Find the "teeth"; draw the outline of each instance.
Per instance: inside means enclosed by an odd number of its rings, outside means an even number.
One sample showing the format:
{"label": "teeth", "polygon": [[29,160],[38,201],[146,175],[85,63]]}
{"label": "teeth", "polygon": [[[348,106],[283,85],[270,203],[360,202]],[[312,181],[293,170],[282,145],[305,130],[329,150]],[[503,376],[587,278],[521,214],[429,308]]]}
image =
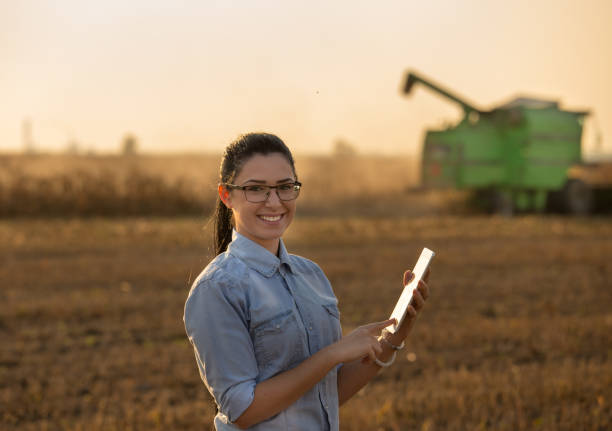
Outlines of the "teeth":
{"label": "teeth", "polygon": [[264,219],[264,220],[272,222],[280,220],[281,216],[282,215],[278,215],[276,216],[260,216],[260,218]]}

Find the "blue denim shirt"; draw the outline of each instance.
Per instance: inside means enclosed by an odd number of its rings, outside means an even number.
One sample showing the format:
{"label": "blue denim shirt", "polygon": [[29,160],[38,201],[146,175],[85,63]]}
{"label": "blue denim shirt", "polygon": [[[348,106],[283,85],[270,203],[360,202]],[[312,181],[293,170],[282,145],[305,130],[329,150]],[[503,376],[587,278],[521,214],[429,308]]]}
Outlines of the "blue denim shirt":
{"label": "blue denim shirt", "polygon": [[[234,231],[228,250],[215,258],[195,280],[185,304],[184,319],[187,334],[193,346],[201,377],[215,401],[219,410],[214,421],[217,430],[234,430],[238,428],[232,424],[252,402],[256,384],[294,367],[324,347],[338,340],[341,333],[337,300],[325,275],[315,263],[302,257],[288,254],[281,239],[278,257],[259,245]],[[280,413],[252,427],[253,430],[338,430],[337,366],[296,402]]]}

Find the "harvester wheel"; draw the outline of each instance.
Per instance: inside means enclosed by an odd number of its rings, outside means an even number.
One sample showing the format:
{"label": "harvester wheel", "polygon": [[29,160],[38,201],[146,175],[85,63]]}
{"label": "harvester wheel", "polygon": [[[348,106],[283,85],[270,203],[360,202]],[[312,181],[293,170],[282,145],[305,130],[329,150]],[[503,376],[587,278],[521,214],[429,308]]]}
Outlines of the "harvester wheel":
{"label": "harvester wheel", "polygon": [[588,214],[592,211],[594,202],[592,189],[582,181],[578,179],[569,179],[564,188],[564,198],[566,211],[571,214],[578,215],[584,215]]}
{"label": "harvester wheel", "polygon": [[496,214],[506,217],[513,217],[515,209],[513,198],[511,194],[507,192],[503,191],[495,191],[493,194],[493,209]]}

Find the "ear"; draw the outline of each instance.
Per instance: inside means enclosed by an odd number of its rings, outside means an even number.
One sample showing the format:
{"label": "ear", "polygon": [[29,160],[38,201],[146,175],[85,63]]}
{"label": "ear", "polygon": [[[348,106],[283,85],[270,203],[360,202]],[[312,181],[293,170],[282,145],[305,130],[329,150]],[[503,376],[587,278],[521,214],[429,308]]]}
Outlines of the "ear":
{"label": "ear", "polygon": [[220,184],[218,186],[218,194],[221,200],[228,209],[232,209],[231,203],[231,199],[229,191],[227,188]]}

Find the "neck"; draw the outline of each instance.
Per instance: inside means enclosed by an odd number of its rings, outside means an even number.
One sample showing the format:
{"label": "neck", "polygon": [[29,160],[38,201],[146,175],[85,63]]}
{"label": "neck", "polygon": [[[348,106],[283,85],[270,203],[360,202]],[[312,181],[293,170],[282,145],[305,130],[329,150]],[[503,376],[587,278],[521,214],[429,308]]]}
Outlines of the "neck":
{"label": "neck", "polygon": [[264,248],[274,255],[278,257],[280,245],[280,238],[267,239],[263,239],[251,236],[247,233],[244,233],[237,230],[240,234],[246,237]]}

